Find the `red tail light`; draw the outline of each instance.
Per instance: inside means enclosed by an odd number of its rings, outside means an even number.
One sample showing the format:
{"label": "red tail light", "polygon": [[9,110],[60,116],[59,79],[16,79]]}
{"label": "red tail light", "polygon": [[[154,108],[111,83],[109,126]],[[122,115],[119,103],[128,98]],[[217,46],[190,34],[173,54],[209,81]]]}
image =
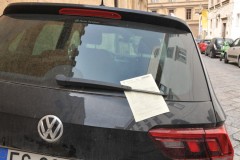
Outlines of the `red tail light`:
{"label": "red tail light", "polygon": [[93,17],[97,17],[113,19],[121,19],[121,15],[117,13],[108,11],[95,10],[87,9],[83,9],[67,8],[63,8],[59,10],[59,14],[68,15],[84,16]]}
{"label": "red tail light", "polygon": [[149,134],[156,144],[159,149],[168,157],[174,159],[182,159],[186,160],[189,159],[194,160],[192,159],[205,160],[233,160],[234,152],[230,141],[224,126],[220,126],[222,127],[211,129],[194,129],[190,128],[176,129],[169,129],[165,128],[153,129],[149,131]]}

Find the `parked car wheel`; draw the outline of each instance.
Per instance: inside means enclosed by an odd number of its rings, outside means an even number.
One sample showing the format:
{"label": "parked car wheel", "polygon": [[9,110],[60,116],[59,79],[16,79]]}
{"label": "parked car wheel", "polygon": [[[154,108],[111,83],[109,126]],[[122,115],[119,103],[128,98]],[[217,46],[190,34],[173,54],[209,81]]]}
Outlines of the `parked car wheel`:
{"label": "parked car wheel", "polygon": [[207,51],[207,50],[204,52],[205,56],[208,56]]}
{"label": "parked car wheel", "polygon": [[224,58],[224,63],[228,63],[227,54],[228,53],[225,53]]}
{"label": "parked car wheel", "polygon": [[221,54],[219,59],[221,62],[223,58],[225,54],[225,52],[223,56]]}
{"label": "parked car wheel", "polygon": [[207,51],[204,52],[205,56],[208,56]]}

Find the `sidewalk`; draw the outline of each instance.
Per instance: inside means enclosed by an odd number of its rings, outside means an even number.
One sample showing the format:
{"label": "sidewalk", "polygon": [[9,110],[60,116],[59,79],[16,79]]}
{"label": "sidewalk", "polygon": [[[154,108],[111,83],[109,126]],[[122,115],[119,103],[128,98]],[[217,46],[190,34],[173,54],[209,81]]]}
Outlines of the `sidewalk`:
{"label": "sidewalk", "polygon": [[216,95],[226,114],[227,118],[226,122],[225,123],[233,145],[235,153],[234,160],[240,160],[240,68],[236,66],[238,65],[232,64],[225,64],[217,58],[213,59],[209,58],[202,54],[202,58],[208,73],[214,89]]}

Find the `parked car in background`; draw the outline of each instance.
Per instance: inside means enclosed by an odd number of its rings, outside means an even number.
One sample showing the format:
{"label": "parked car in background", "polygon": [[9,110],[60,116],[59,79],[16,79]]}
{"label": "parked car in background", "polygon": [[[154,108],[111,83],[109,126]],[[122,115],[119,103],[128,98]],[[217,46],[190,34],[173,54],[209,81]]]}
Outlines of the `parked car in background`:
{"label": "parked car in background", "polygon": [[225,41],[230,42],[228,43],[232,43],[233,41],[232,39],[226,38],[213,38],[210,43],[207,47],[205,54],[206,55],[211,57],[212,58],[213,58],[220,55],[221,53],[222,46]]}
{"label": "parked car in background", "polygon": [[[184,21],[175,17],[146,12],[100,6],[90,6],[71,4],[28,3],[17,3],[8,5],[0,19],[0,140],[0,160],[171,160],[214,160],[218,159],[233,160],[234,151],[224,124],[226,119],[224,112],[214,93],[198,52],[197,46],[190,29]],[[133,86],[122,85],[122,80],[129,80]],[[142,82],[147,75],[151,75],[153,81]],[[167,106],[169,110],[163,114],[158,111]],[[156,90],[155,94],[151,93],[152,87]],[[133,101],[135,108],[131,109]],[[151,101],[145,100],[150,96]],[[159,97],[161,101],[155,102]],[[136,116],[142,118],[140,121]],[[150,82],[153,86],[149,87]],[[131,98],[126,97],[130,94]]]}
{"label": "parked car in background", "polygon": [[211,40],[209,39],[203,39],[205,40],[201,40],[198,44],[199,48],[201,52],[201,53],[205,53],[205,52],[207,48],[208,44],[210,44]]}
{"label": "parked car in background", "polygon": [[201,41],[201,39],[199,39],[195,38],[195,41],[198,45]]}
{"label": "parked car in background", "polygon": [[224,57],[224,62],[227,63],[230,61],[238,64],[238,67],[240,67],[240,38],[237,38],[231,45],[230,43],[230,47],[227,51]]}
{"label": "parked car in background", "polygon": [[221,51],[220,57],[219,58],[221,62],[223,58],[224,59],[226,53],[230,47],[230,46],[229,42],[225,41],[222,46]]}

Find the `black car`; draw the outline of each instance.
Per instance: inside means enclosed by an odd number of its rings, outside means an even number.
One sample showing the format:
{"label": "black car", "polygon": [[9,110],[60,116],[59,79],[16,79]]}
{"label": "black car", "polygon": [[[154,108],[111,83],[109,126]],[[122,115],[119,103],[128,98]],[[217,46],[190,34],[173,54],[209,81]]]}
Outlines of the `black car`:
{"label": "black car", "polygon": [[[152,13],[99,6],[90,6],[67,4],[26,3],[18,3],[8,5],[0,19],[0,158],[6,160],[60,160],[64,159],[79,160],[136,160],[201,159],[210,160],[225,159],[232,160],[234,155],[232,146],[224,126],[225,115],[215,96],[208,77],[205,73],[197,46],[190,30],[186,23],[174,17]],[[137,110],[141,112],[144,104],[151,107],[153,114],[157,112],[153,107],[164,107],[156,103],[152,104],[156,98],[162,98],[167,105],[169,112],[148,117],[137,121],[130,107],[131,101],[125,97],[130,93],[142,103],[136,102]],[[153,82],[160,91],[154,91],[150,88],[142,89],[140,87],[146,87],[149,83],[139,83],[140,88],[135,88],[119,83],[125,80],[140,77],[150,75],[154,78]],[[150,96],[152,101],[146,100]]]}
{"label": "black car", "polygon": [[233,41],[232,39],[228,38],[213,38],[210,43],[207,47],[206,52],[205,50],[205,55],[210,56],[212,58],[213,58],[220,55],[221,54],[221,50],[224,42],[227,42],[231,44]]}

